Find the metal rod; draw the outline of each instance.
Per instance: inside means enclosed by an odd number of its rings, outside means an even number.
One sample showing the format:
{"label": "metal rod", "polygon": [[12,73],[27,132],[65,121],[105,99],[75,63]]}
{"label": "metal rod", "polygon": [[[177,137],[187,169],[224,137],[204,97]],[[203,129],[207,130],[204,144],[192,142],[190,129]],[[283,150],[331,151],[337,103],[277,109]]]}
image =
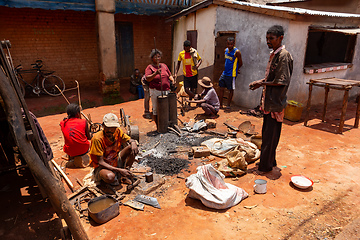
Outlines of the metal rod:
{"label": "metal rod", "polygon": [[[162,67],[160,65],[160,64],[157,59],[157,54],[156,43],[156,39],[154,36],[154,44],[155,50],[155,54],[157,65],[158,68]],[[163,87],[161,73],[161,68],[160,70],[160,77],[161,91],[161,95],[163,98]]]}
{"label": "metal rod", "polygon": [[[81,114],[87,121],[91,126],[93,125],[92,121],[81,111],[80,112]],[[70,103],[59,87],[56,85],[54,86],[59,90],[61,94],[64,98],[69,105]]]}

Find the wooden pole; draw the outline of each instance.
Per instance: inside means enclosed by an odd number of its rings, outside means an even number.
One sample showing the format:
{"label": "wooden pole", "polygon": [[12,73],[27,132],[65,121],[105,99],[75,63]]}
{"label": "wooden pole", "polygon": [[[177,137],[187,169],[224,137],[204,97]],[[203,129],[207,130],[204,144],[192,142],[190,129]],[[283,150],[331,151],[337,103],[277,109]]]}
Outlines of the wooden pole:
{"label": "wooden pole", "polygon": [[306,113],[304,122],[304,126],[308,126],[307,125],[309,118],[309,114],[311,102],[312,86],[312,84],[311,79],[309,83],[308,82],[309,86],[308,100],[307,102]]}
{"label": "wooden pole", "polygon": [[59,172],[65,180],[65,181],[67,184],[71,189],[72,190],[73,190],[73,186],[74,187],[71,181],[67,176],[65,172],[63,172],[63,171],[59,165],[52,159],[51,162],[53,163],[55,167]]}
{"label": "wooden pole", "polygon": [[325,120],[325,118],[327,107],[328,98],[329,90],[329,84],[326,84],[325,89],[325,97],[323,109],[322,122],[326,121]]}
{"label": "wooden pole", "polygon": [[338,133],[340,133],[340,135],[343,131],[344,123],[345,119],[345,115],[347,107],[348,98],[349,94],[349,89],[345,89],[344,97],[343,99],[342,110],[340,119],[340,123]]}
{"label": "wooden pole", "polygon": [[20,106],[19,101],[13,87],[10,84],[8,79],[2,70],[0,70],[0,94],[3,100],[5,111],[7,115],[7,119],[11,129],[16,144],[34,176],[45,190],[50,200],[58,215],[66,221],[75,240],[85,240],[89,239],[81,223],[80,219],[75,210],[70,203],[64,192],[60,182],[51,174],[42,161],[31,143],[26,137],[26,132]]}
{"label": "wooden pole", "polygon": [[356,116],[354,126],[354,128],[358,128],[359,127],[359,123],[360,109],[360,96],[359,94],[357,101],[358,99],[356,111]]}

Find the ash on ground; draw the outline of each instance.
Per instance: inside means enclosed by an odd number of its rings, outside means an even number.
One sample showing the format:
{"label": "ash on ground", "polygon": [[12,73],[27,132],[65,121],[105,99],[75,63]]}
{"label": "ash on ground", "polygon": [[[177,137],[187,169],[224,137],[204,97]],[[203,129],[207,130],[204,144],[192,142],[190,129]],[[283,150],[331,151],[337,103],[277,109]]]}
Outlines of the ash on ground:
{"label": "ash on ground", "polygon": [[[174,175],[180,173],[184,169],[188,169],[190,163],[187,159],[187,151],[191,149],[192,146],[200,146],[200,143],[214,137],[209,135],[203,136],[197,133],[190,133],[186,132],[180,137],[172,133],[154,134],[153,136],[149,135],[145,142],[141,144],[139,157],[140,165],[145,165],[151,167],[152,171],[158,174],[170,175]],[[178,158],[180,153],[185,158]],[[172,151],[178,151],[178,153],[169,153]]]}

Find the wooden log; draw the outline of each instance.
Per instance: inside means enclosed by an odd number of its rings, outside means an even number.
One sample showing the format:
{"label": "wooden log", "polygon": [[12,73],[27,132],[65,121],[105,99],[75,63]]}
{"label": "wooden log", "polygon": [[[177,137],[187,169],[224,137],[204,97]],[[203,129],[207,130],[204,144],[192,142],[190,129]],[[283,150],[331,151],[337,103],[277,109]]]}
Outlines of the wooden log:
{"label": "wooden log", "polygon": [[[3,100],[4,107],[9,125],[12,131],[15,142],[28,166],[34,176],[44,188],[50,200],[58,215],[65,219],[75,240],[85,240],[89,239],[81,223],[80,219],[75,210],[70,203],[63,190],[61,182],[56,179],[50,172],[50,171],[44,164],[35,150],[33,144],[26,139],[26,132],[20,106],[19,99],[8,79],[2,70],[0,70],[0,94]],[[3,54],[1,47],[0,49],[2,54]]]}

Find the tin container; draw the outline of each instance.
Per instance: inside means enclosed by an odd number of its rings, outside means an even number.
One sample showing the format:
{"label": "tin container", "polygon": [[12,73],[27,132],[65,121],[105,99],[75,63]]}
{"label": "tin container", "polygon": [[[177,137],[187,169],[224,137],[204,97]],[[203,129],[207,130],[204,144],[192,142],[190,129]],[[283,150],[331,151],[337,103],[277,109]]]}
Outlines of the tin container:
{"label": "tin container", "polygon": [[109,195],[104,195],[91,199],[88,203],[88,215],[97,223],[101,224],[106,222],[119,215],[119,204],[117,200],[111,196]]}

